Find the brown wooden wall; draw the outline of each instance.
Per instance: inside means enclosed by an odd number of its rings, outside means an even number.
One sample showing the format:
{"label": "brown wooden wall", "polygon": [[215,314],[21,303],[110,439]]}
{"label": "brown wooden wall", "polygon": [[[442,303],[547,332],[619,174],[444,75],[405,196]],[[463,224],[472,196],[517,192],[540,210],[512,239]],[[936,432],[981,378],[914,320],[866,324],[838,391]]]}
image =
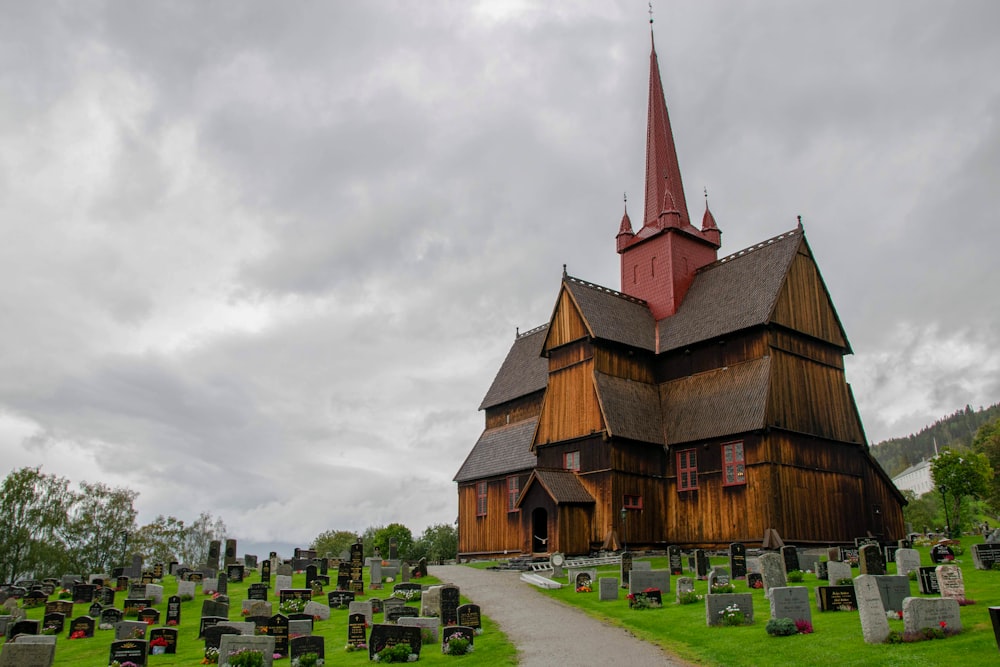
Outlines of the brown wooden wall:
{"label": "brown wooden wall", "polygon": [[589,335],[587,328],[572,298],[566,289],[562,288],[559,295],[543,348],[543,353],[573,341],[581,339]]}
{"label": "brown wooden wall", "polygon": [[605,430],[593,380],[593,359],[589,359],[565,368],[551,372],[535,438],[535,445],[553,442],[557,442],[590,435]]}
{"label": "brown wooden wall", "polygon": [[594,350],[593,354],[596,370],[607,375],[648,383],[654,382],[653,361],[650,355],[639,352],[632,353],[628,350],[617,348],[598,346]]}
{"label": "brown wooden wall", "polygon": [[[506,477],[488,479],[486,516],[476,517],[477,503],[475,482],[460,484],[458,488],[458,509],[459,521],[458,530],[459,544],[458,548],[459,554],[502,554],[506,551],[520,553],[523,547],[523,540],[520,512],[507,512],[507,484]],[[528,473],[524,472],[519,475],[522,487],[528,478]]]}
{"label": "brown wooden wall", "polygon": [[857,443],[864,443],[864,434],[847,384],[842,370],[779,351],[774,349],[771,359],[771,374],[768,423],[778,427],[834,440]]}
{"label": "brown wooden wall", "polygon": [[536,416],[540,413],[544,394],[544,390],[503,403],[498,406],[486,410],[485,424],[487,429],[521,421]]}
{"label": "brown wooden wall", "polygon": [[727,366],[732,366],[751,359],[758,359],[768,355],[771,349],[764,329],[758,329],[736,333],[662,354],[656,360],[655,378],[657,382],[663,382]]}
{"label": "brown wooden wall", "polygon": [[772,322],[776,323],[831,343],[842,348],[848,348],[848,343],[842,332],[835,310],[828,294],[825,289],[817,267],[804,243],[792,263],[772,314]]}

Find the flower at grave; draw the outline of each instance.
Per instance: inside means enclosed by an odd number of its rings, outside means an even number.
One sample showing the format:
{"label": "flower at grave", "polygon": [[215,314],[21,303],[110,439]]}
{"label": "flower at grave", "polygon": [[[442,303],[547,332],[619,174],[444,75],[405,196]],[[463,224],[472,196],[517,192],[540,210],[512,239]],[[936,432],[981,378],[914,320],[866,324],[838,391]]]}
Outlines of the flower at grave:
{"label": "flower at grave", "polygon": [[101,630],[110,630],[114,628],[113,624],[109,623],[102,623],[98,625],[98,629]]}
{"label": "flower at grave", "polygon": [[811,622],[805,619],[799,619],[795,621],[795,625],[799,633],[804,634],[811,634],[814,630]]}
{"label": "flower at grave", "polygon": [[149,645],[153,647],[159,646],[166,647],[168,643],[165,637],[158,637],[152,640],[151,640]]}
{"label": "flower at grave", "polygon": [[44,635],[55,635],[58,631],[58,627],[53,624],[49,624],[42,628],[41,633]]}
{"label": "flower at grave", "polygon": [[470,641],[459,636],[454,636],[442,644],[442,653],[453,656],[464,655],[473,652],[474,646]]}
{"label": "flower at grave", "polygon": [[360,643],[356,644],[348,643],[345,647],[346,652],[362,651],[367,651],[368,647],[366,643]]}
{"label": "flower at grave", "polygon": [[306,653],[292,660],[291,667],[319,667],[325,664],[325,661],[315,653]]}
{"label": "flower at grave", "polygon": [[64,588],[59,591],[58,598],[61,599],[69,599],[73,596],[70,590]]}
{"label": "flower at grave", "polygon": [[226,658],[226,664],[230,667],[263,667],[264,661],[264,656],[262,651],[246,648],[231,651]]}
{"label": "flower at grave", "polygon": [[763,584],[762,580],[758,579],[756,579],[751,585],[752,588],[757,589],[761,589],[763,588]]}
{"label": "flower at grave", "polygon": [[206,647],[204,653],[204,657],[201,664],[217,664],[219,660],[219,652],[218,648],[210,647]]}
{"label": "flower at grave", "polygon": [[177,626],[179,622],[175,619],[171,619],[167,621],[166,625],[169,626]]}
{"label": "flower at grave", "polygon": [[84,638],[86,637],[86,633],[82,630],[78,630],[71,633],[69,639],[72,640]]}
{"label": "flower at grave", "polygon": [[727,626],[734,626],[743,625],[745,621],[745,616],[737,604],[732,604],[719,612],[721,624]]}
{"label": "flower at grave", "polygon": [[588,593],[592,592],[592,589],[590,585],[584,584],[577,587],[576,590],[577,593]]}
{"label": "flower at grave", "polygon": [[939,622],[939,624],[942,630],[943,630],[947,628],[947,622],[943,620]]}

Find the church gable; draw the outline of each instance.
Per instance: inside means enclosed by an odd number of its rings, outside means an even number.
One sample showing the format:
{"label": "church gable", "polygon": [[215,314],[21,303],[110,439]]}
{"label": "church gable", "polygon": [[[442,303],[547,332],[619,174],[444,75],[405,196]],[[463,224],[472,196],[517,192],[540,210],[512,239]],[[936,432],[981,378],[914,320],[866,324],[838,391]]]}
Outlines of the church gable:
{"label": "church gable", "polygon": [[806,241],[804,239],[787,272],[784,283],[776,301],[771,317],[772,322],[832,344],[848,352],[850,348],[847,338],[821,275]]}
{"label": "church gable", "polygon": [[548,333],[543,344],[543,355],[553,349],[587,337],[592,337],[592,333],[589,328],[572,296],[564,285],[561,289],[548,328]]}

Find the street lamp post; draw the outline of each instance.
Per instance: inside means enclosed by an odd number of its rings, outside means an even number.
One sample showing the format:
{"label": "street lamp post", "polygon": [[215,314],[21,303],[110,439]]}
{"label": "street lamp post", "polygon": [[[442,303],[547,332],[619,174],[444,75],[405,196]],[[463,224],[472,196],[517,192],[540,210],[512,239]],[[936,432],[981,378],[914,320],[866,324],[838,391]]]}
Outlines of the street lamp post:
{"label": "street lamp post", "polygon": [[627,533],[626,528],[627,510],[623,506],[620,512],[622,528],[622,535],[624,551],[627,552]]}

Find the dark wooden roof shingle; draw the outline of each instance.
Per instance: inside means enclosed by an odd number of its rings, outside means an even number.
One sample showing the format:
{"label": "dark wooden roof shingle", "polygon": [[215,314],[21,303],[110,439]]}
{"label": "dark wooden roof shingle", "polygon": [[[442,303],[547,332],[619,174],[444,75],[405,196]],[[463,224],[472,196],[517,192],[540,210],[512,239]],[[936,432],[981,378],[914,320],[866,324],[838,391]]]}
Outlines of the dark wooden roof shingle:
{"label": "dark wooden roof shingle", "polygon": [[659,322],[660,352],[667,351],[762,324],[769,321],[790,266],[804,238],[799,228],[768,240],[709,265],[699,270],[677,313]]}
{"label": "dark wooden roof shingle", "polygon": [[608,435],[664,445],[664,434],[659,389],[656,385],[626,379],[595,372],[594,375],[598,398],[609,434]]}
{"label": "dark wooden roof shingle", "polygon": [[526,484],[517,504],[524,498],[527,491],[533,483],[539,483],[557,504],[594,504],[595,500],[582,484],[575,473],[567,470],[541,469],[536,469]]}
{"label": "dark wooden roof shingle", "polygon": [[770,357],[765,357],[739,364],[674,380],[661,385],[661,395],[666,444],[671,445],[744,433],[763,428],[766,424],[770,373]]}
{"label": "dark wooden roof shingle", "polygon": [[481,404],[479,409],[484,410],[531,393],[545,389],[548,378],[548,360],[540,355],[548,325],[543,325],[517,337]]}
{"label": "dark wooden roof shingle", "polygon": [[621,343],[632,347],[651,351],[655,349],[655,324],[648,306],[645,301],[600,286],[567,276],[563,282],[580,309],[595,338]]}
{"label": "dark wooden roof shingle", "polygon": [[532,439],[537,423],[537,417],[484,431],[455,476],[453,481],[462,482],[508,474],[533,468],[537,460],[530,447]]}

